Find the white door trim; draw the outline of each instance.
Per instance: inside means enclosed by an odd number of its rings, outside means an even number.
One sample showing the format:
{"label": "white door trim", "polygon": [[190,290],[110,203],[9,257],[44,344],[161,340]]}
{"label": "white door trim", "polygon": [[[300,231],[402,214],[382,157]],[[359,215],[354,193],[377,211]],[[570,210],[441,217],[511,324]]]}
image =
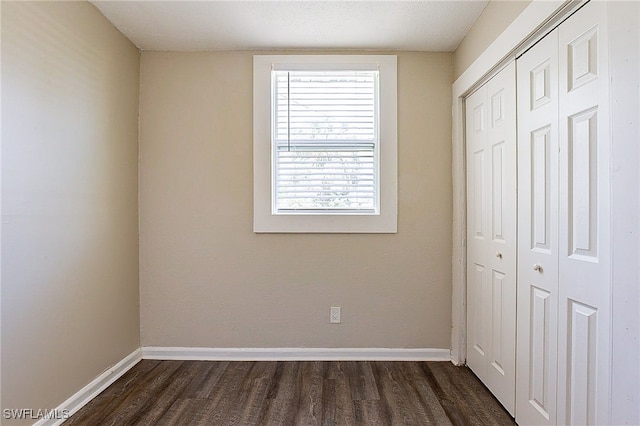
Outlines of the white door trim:
{"label": "white door trim", "polygon": [[567,5],[580,3],[576,1],[554,1],[534,0],[454,83],[452,88],[453,96],[452,162],[453,184],[453,242],[452,265],[452,318],[451,361],[457,365],[465,364],[466,357],[466,189],[464,129],[464,97],[499,70],[505,62],[515,57],[517,53],[525,49],[538,34],[544,33],[543,29],[553,23],[557,23],[566,15],[560,12],[574,8]]}
{"label": "white door trim", "polygon": [[608,2],[609,71],[611,78],[610,96],[611,162],[612,177],[611,188],[611,235],[612,309],[611,328],[612,332],[611,413],[610,424],[640,424],[640,383],[637,379],[640,375],[640,193],[640,148],[637,142],[640,138],[640,85],[637,80],[640,73],[640,2]]}

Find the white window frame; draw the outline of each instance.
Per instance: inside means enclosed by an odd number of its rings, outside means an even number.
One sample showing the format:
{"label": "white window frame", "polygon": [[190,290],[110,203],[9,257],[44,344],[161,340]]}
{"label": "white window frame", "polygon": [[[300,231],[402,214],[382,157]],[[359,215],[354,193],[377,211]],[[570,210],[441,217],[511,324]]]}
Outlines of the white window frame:
{"label": "white window frame", "polygon": [[[254,55],[253,117],[254,135],[254,232],[259,233],[397,233],[397,57],[393,55]],[[334,212],[274,214],[272,198],[273,173],[272,148],[272,83],[271,72],[274,68],[289,67],[304,68],[305,64],[316,69],[322,65],[340,67],[370,65],[377,66],[379,74],[379,133],[378,150],[379,208],[376,214],[366,213],[355,213],[343,214]]]}

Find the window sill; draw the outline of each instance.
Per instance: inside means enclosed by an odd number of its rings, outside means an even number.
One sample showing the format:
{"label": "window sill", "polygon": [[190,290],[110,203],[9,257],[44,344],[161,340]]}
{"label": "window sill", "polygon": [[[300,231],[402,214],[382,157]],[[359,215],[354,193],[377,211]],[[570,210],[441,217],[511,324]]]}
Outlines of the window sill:
{"label": "window sill", "polygon": [[326,215],[314,214],[258,215],[254,216],[254,233],[397,233],[397,218],[395,212],[386,214],[374,215]]}

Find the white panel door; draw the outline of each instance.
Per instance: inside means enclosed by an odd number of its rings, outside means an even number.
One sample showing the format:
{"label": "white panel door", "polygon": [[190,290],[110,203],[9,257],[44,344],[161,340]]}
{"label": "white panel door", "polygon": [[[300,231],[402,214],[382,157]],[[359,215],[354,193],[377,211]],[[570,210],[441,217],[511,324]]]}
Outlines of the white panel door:
{"label": "white panel door", "polygon": [[606,19],[607,3],[592,1],[581,9],[559,27],[559,62],[560,82],[559,111],[560,115],[559,234],[559,307],[558,424],[575,425],[609,424],[610,321],[610,184],[611,180],[608,96],[609,90]]}
{"label": "white panel door", "polygon": [[518,112],[518,196],[517,357],[516,420],[521,425],[552,425],[556,423],[556,389],[558,302],[558,106],[558,35],[555,29],[517,60]]}
{"label": "white panel door", "polygon": [[490,203],[490,196],[488,182],[488,157],[487,153],[488,137],[488,123],[487,88],[486,84],[466,99],[466,142],[467,164],[467,240],[468,244],[467,261],[467,364],[482,381],[486,383],[489,346],[488,326],[490,278],[489,254],[487,241],[489,237],[489,219],[488,210]]}
{"label": "white panel door", "polygon": [[513,416],[515,408],[516,268],[516,122],[515,63],[514,61],[466,100],[466,110],[468,214],[468,278],[467,309],[468,315],[467,364]]}

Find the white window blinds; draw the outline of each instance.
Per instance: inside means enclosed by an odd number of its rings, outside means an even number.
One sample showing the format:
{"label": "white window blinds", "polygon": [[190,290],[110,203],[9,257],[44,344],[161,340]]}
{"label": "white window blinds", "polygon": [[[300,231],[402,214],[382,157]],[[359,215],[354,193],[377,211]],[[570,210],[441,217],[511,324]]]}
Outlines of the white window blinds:
{"label": "white window blinds", "polygon": [[358,70],[312,71],[289,71],[275,70],[272,76],[274,103],[272,117],[273,121],[274,177],[274,213],[300,212],[321,213],[377,213],[378,185],[377,170],[378,110],[377,106],[378,86],[378,72]]}

